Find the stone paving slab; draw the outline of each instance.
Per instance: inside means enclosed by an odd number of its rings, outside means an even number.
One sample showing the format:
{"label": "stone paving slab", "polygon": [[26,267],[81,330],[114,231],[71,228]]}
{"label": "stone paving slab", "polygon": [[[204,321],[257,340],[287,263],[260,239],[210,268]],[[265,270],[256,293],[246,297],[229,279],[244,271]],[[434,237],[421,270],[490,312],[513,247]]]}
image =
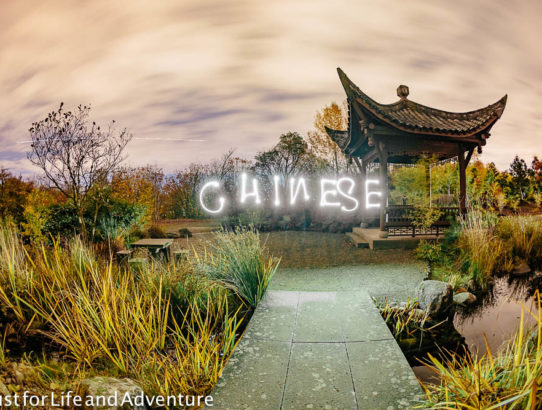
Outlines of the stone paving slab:
{"label": "stone paving slab", "polygon": [[271,409],[278,409],[282,400],[284,388],[284,381],[286,377],[291,347],[291,343],[261,340],[249,340],[243,338],[230,359],[212,393],[214,409],[227,410],[252,409],[256,410]]}
{"label": "stone paving slab", "polygon": [[339,342],[344,341],[341,322],[337,320],[337,297],[336,292],[302,292],[300,295],[300,301],[297,314],[297,321],[294,333],[294,342]]}
{"label": "stone paving slab", "polygon": [[347,350],[356,394],[357,402],[364,404],[359,408],[376,409],[399,409],[410,408],[422,392],[419,384],[411,368],[395,340],[384,340],[367,343],[347,343]]}
{"label": "stone paving slab", "polygon": [[299,292],[283,291],[275,291],[271,292],[267,292],[264,298],[257,307],[257,313],[254,314],[243,336],[243,339],[259,339],[291,342],[293,334],[299,300]]}
{"label": "stone paving slab", "polygon": [[212,408],[225,409],[298,409],[302,408],[327,409],[395,409],[411,407],[422,391],[411,369],[367,292],[356,290],[318,292],[302,291],[268,290],[249,323],[246,332],[223,372],[220,379],[212,393],[215,404]]}
{"label": "stone paving slab", "polygon": [[293,342],[338,342],[394,339],[386,326],[381,325],[381,317],[373,302],[366,292],[354,291],[352,292],[299,292],[299,304],[297,316],[297,321]]}
{"label": "stone paving slab", "polygon": [[344,343],[297,343],[293,344],[282,404],[282,409],[290,409],[294,410],[310,408],[316,409],[323,408],[357,409],[356,398],[348,361],[348,357]]}

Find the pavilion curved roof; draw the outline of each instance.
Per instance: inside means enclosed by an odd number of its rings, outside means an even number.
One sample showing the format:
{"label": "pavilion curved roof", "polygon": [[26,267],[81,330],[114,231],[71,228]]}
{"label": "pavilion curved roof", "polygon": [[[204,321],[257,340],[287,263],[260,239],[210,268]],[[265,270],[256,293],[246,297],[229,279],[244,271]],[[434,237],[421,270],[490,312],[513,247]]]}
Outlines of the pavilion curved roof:
{"label": "pavilion curved roof", "polygon": [[349,134],[348,136],[348,131],[335,130],[327,127],[328,126],[324,126],[325,129],[327,133],[334,142],[338,145],[341,150],[344,150],[348,144]]}
{"label": "pavilion curved roof", "polygon": [[[401,95],[400,101],[390,104],[380,104],[361,91],[346,75],[339,67],[338,70],[339,77],[350,102],[358,103],[363,111],[374,117],[390,127],[409,133],[450,137],[468,137],[488,132],[493,125],[501,116],[506,105],[507,94],[498,101],[481,109],[461,113],[444,111],[423,105],[408,99],[408,87],[400,86],[397,93]],[[344,133],[335,131],[331,138],[338,137],[336,141],[341,148],[347,144],[343,141]]]}

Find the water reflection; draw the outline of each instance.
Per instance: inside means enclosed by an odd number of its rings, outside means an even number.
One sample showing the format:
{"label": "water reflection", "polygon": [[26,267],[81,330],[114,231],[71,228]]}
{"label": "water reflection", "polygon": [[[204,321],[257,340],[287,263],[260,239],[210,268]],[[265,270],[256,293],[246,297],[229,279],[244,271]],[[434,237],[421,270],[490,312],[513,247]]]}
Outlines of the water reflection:
{"label": "water reflection", "polygon": [[[526,309],[524,315],[524,322],[527,327],[534,325],[537,321],[527,312],[528,308],[535,316],[538,312],[537,307],[533,302],[532,297],[537,290],[542,290],[542,271],[525,278],[510,278],[502,277],[496,279],[494,284],[484,295],[479,295],[478,303],[467,308],[461,308],[456,311],[453,320],[454,327],[464,338],[465,344],[463,349],[458,351],[468,350],[473,354],[483,355],[487,352],[486,341],[493,354],[497,353],[514,334],[518,328],[520,322],[522,307]],[[425,383],[435,383],[439,380],[426,366],[414,366],[413,369],[416,375]]]}
{"label": "water reflection", "polygon": [[[506,278],[497,279],[491,291],[486,297],[481,299],[482,303],[473,310],[465,309],[457,312],[454,318],[454,324],[456,328],[465,338],[466,344],[471,352],[481,355],[487,352],[484,336],[487,340],[487,344],[493,353],[497,352],[500,347],[512,337],[519,325],[522,307],[531,311],[536,315],[537,307],[533,302],[532,296],[538,287],[533,287],[533,282],[538,282],[539,277],[535,276],[532,280],[517,280],[510,281]],[[525,314],[524,319],[527,326],[533,325],[536,321],[531,315]]]}

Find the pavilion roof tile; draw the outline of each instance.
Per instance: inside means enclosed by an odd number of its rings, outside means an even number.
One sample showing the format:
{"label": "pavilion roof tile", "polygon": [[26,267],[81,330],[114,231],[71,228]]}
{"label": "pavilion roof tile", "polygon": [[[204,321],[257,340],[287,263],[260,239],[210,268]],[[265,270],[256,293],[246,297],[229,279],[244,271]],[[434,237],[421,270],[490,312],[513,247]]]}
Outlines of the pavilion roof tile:
{"label": "pavilion roof tile", "polygon": [[338,73],[349,100],[358,103],[362,109],[367,111],[373,116],[390,126],[406,132],[424,134],[465,137],[488,131],[503,113],[507,99],[506,95],[495,103],[474,111],[459,113],[440,110],[417,103],[406,98],[408,94],[407,86],[399,86],[398,92],[401,96],[400,100],[391,104],[380,104],[361,91],[346,75],[339,67]]}

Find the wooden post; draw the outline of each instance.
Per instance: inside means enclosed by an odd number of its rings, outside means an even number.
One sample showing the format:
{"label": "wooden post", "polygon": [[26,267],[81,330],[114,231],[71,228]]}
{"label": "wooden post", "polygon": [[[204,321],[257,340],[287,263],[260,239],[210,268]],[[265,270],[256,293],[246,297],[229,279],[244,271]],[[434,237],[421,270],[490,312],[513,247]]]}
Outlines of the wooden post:
{"label": "wooden post", "polygon": [[459,206],[461,214],[466,214],[466,161],[464,155],[463,147],[459,147],[458,157],[459,161],[459,181],[460,185],[459,200]]}
{"label": "wooden post", "polygon": [[360,172],[361,187],[361,204],[360,208],[361,220],[361,227],[366,227],[366,215],[367,211],[365,207],[366,196],[367,194],[365,190],[365,183],[367,175],[367,166],[366,161],[361,161],[357,158],[355,158],[355,162]]}
{"label": "wooden post", "polygon": [[464,155],[465,151],[463,147],[460,144],[458,154],[459,162],[460,196],[460,210],[461,214],[465,214],[467,209],[466,206],[466,169],[469,163],[473,153],[474,147],[469,148],[467,152],[467,156]]}
{"label": "wooden post", "polygon": [[380,180],[382,191],[381,203],[380,208],[380,230],[381,232],[385,231],[387,203],[388,193],[388,175],[387,170],[388,160],[388,156],[383,143],[379,142],[378,145],[378,150],[380,165]]}
{"label": "wooden post", "polygon": [[425,166],[425,172],[426,192],[426,199],[428,202],[430,208],[432,206],[431,201],[431,190],[430,171],[430,165],[428,164],[426,165]]}

